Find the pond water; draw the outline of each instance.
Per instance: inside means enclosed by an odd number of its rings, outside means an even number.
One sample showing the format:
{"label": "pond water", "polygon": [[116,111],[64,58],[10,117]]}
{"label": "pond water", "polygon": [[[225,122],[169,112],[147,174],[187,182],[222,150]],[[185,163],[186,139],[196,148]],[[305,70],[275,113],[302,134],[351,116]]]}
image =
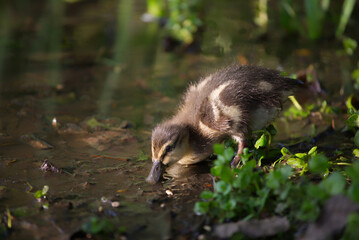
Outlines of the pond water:
{"label": "pond water", "polygon": [[[226,64],[236,61],[284,70],[289,73],[295,73],[313,64],[319,80],[324,83],[328,98],[341,105],[343,98],[353,92],[348,75],[355,65],[356,59],[340,53],[342,46],[334,41],[330,40],[317,44],[279,36],[275,31],[264,40],[257,37],[252,19],[254,6],[248,1],[213,1],[206,7],[204,20],[206,27],[201,34],[202,42],[193,48],[180,48],[171,52],[163,51],[166,45],[164,32],[156,22],[148,23],[141,21],[142,14],[146,12],[146,2],[129,0],[115,1],[54,1],[16,1],[1,4],[0,84],[0,211],[6,220],[11,212],[12,230],[8,232],[7,239],[72,239],[92,237],[81,232],[81,227],[92,217],[109,220],[116,228],[125,227],[127,239],[163,239],[167,238],[194,239],[200,235],[206,219],[193,214],[193,206],[201,191],[212,188],[212,179],[209,173],[209,162],[173,170],[178,175],[176,179],[167,179],[154,186],[148,185],[145,179],[151,167],[150,150],[151,129],[154,125],[172,114],[188,84]],[[331,120],[322,119],[315,125],[299,121],[289,122],[282,117],[277,122],[278,136],[277,141],[286,141],[311,136],[330,126]],[[38,202],[33,193],[45,186],[49,186],[46,202]],[[43,172],[40,167],[46,159],[63,172]],[[302,101],[314,101],[313,94],[302,93],[298,98]],[[49,149],[42,149],[39,145],[49,143]],[[121,238],[121,233],[116,233],[115,238]],[[338,126],[343,123],[338,116]]]}

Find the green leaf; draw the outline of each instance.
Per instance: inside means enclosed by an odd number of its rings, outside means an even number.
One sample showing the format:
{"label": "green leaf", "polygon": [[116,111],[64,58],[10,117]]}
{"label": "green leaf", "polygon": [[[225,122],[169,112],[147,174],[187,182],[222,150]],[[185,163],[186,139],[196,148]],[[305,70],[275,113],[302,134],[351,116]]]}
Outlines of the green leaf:
{"label": "green leaf", "polygon": [[350,127],[359,127],[359,116],[358,114],[354,114],[352,115],[347,119],[346,124]]}
{"label": "green leaf", "polygon": [[309,155],[311,155],[316,154],[317,146],[312,147],[309,151],[308,154]]}
{"label": "green leaf", "polygon": [[194,212],[199,215],[201,215],[206,214],[209,210],[209,204],[211,203],[207,202],[196,202],[194,208]]}
{"label": "green leaf", "polygon": [[207,200],[213,198],[214,193],[210,191],[203,191],[200,195],[201,198],[205,200]]}
{"label": "green leaf", "polygon": [[215,144],[213,148],[214,148],[214,152],[216,155],[220,155],[223,154],[224,150],[224,146],[221,144]]}
{"label": "green leaf", "polygon": [[359,147],[359,130],[358,130],[355,135],[354,140],[355,145],[358,147]]}
{"label": "green leaf", "polygon": [[221,180],[227,183],[231,183],[232,182],[234,177],[234,173],[230,167],[231,166],[225,165],[224,165],[221,170],[221,172],[220,176]]}
{"label": "green leaf", "polygon": [[42,190],[42,194],[43,196],[46,195],[49,189],[49,186],[48,185],[44,185],[43,189]]}
{"label": "green leaf", "polygon": [[278,189],[280,187],[281,181],[281,177],[282,177],[280,172],[278,171],[274,171],[270,173],[266,176],[266,184],[269,188],[274,189]]}
{"label": "green leaf", "polygon": [[212,175],[217,176],[215,177],[220,177],[222,172],[223,165],[217,165],[219,166],[215,166],[211,168],[211,171]]}
{"label": "green leaf", "polygon": [[351,178],[352,181],[356,181],[359,182],[359,161],[355,161],[351,166],[347,167],[345,171],[347,175]]}
{"label": "green leaf", "polygon": [[[355,113],[357,111],[355,107],[353,106],[352,101],[353,95],[350,95],[346,101],[346,106],[348,110],[348,113],[351,114]],[[359,69],[356,69],[352,74],[352,78],[355,79],[359,78]]]}
{"label": "green leaf", "polygon": [[287,148],[283,147],[282,146],[281,152],[283,156],[290,155],[291,155],[291,153]]}
{"label": "green leaf", "polygon": [[43,190],[39,190],[34,193],[35,198],[41,198],[43,196],[42,191]]}
{"label": "green leaf", "polygon": [[343,193],[346,183],[345,179],[344,178],[339,172],[334,172],[327,178],[323,180],[320,184],[321,187],[326,190],[326,192],[330,195],[335,195]]}
{"label": "green leaf", "polygon": [[307,158],[308,154],[306,153],[297,153],[293,155],[296,156],[298,158],[303,159]]}
{"label": "green leaf", "polygon": [[310,171],[313,173],[319,174],[324,173],[329,166],[328,159],[324,154],[320,153],[316,155],[311,157],[309,160],[308,166]]}
{"label": "green leaf", "polygon": [[224,157],[225,157],[227,161],[231,161],[234,155],[234,150],[230,147],[224,150]]}
{"label": "green leaf", "polygon": [[296,158],[292,157],[287,160],[287,164],[293,168],[297,168],[302,169],[306,167],[307,165],[307,163],[301,159],[300,158]]}
{"label": "green leaf", "polygon": [[217,158],[214,163],[216,167],[217,166],[221,166],[227,164],[228,162],[224,156],[222,155],[217,155]]}
{"label": "green leaf", "polygon": [[221,193],[225,195],[229,194],[230,193],[232,189],[231,185],[226,183],[227,182],[221,181],[220,181],[216,183],[215,188],[216,192]]}
{"label": "green leaf", "polygon": [[268,136],[267,138],[266,134],[262,134],[260,138],[256,141],[255,146],[256,149],[260,149],[258,148],[263,147],[267,145],[268,141]]}
{"label": "green leaf", "polygon": [[359,158],[359,149],[358,148],[353,150],[353,155],[358,158]]}
{"label": "green leaf", "polygon": [[235,210],[235,208],[237,204],[235,200],[233,199],[231,199],[229,200],[223,204],[223,209],[226,211],[232,211],[234,208]]}

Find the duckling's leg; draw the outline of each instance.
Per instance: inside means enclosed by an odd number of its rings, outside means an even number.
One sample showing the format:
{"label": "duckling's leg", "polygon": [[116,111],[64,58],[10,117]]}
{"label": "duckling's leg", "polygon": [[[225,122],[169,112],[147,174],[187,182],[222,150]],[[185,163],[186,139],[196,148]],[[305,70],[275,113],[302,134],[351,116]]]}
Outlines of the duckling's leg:
{"label": "duckling's leg", "polygon": [[238,150],[236,155],[233,159],[231,163],[231,167],[233,168],[238,166],[236,165],[238,165],[241,158],[240,156],[243,152],[243,150],[245,146],[245,142],[243,138],[242,137],[234,136],[233,135],[233,139],[237,142],[238,142]]}

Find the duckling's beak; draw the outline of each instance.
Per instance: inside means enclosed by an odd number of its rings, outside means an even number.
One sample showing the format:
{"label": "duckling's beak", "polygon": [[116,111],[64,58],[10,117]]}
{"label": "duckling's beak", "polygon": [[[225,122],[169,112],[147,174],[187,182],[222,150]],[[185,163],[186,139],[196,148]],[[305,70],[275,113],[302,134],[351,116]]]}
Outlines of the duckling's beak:
{"label": "duckling's beak", "polygon": [[156,159],[153,163],[150,173],[146,180],[148,183],[153,184],[154,184],[158,182],[162,174],[163,165],[161,161],[157,160]]}

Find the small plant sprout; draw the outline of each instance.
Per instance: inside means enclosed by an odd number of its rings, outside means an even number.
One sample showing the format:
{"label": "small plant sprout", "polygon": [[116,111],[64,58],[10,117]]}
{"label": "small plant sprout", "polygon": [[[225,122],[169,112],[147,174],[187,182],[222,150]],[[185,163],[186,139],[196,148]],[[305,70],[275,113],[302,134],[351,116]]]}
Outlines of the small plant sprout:
{"label": "small plant sprout", "polygon": [[47,194],[49,190],[49,186],[48,185],[44,185],[43,189],[41,190],[39,190],[34,193],[34,197],[39,201],[37,202],[41,202],[44,209],[48,209],[49,207],[49,203],[47,201]]}

